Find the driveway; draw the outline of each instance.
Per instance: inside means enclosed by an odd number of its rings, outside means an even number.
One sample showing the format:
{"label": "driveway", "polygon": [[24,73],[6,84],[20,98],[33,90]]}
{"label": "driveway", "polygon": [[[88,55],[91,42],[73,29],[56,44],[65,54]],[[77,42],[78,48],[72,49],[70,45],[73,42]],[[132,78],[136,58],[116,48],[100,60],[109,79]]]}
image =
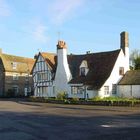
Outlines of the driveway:
{"label": "driveway", "polygon": [[26,100],[16,99],[2,100],[1,98],[0,103],[0,140],[140,140],[140,108],[136,107],[111,107],[95,106],[73,105],[67,105],[53,104],[41,103],[27,102]]}

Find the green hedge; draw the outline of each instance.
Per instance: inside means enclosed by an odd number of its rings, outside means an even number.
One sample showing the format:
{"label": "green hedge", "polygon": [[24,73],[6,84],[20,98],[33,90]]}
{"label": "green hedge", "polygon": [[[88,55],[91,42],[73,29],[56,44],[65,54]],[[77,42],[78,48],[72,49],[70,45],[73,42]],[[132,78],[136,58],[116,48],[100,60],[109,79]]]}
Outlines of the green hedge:
{"label": "green hedge", "polygon": [[112,99],[112,97],[100,99],[99,98],[87,100],[81,100],[77,98],[65,99],[52,98],[36,97],[31,97],[30,96],[29,101],[36,102],[52,103],[65,104],[70,104],[85,105],[94,105],[109,106],[140,106],[140,100],[136,99],[120,98],[113,97]]}

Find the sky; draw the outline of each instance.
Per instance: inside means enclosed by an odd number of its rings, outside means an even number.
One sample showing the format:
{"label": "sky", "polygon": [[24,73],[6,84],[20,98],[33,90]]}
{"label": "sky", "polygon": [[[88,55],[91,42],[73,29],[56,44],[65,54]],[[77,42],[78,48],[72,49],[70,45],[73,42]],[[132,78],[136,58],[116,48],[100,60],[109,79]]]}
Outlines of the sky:
{"label": "sky", "polygon": [[68,47],[68,53],[79,54],[83,54],[88,51],[95,52],[109,51],[121,48],[120,47],[120,33],[123,31],[127,31],[129,34],[129,46],[131,51],[140,48],[140,0],[0,0],[0,47],[4,53],[20,56],[28,57],[32,57],[39,52],[51,52],[56,53],[56,45],[59,40],[64,40]]}

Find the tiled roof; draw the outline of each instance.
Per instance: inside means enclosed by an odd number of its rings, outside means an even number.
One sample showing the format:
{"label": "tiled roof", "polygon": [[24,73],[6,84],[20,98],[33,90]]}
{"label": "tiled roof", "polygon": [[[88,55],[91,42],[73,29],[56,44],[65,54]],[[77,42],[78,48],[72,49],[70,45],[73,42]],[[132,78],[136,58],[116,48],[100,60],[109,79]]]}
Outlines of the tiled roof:
{"label": "tiled roof", "polygon": [[46,62],[50,67],[54,72],[56,68],[56,54],[52,53],[42,52],[41,54],[46,61]]}
{"label": "tiled roof", "polygon": [[119,85],[140,85],[140,70],[130,70],[132,71],[127,71],[123,78],[120,80]]}
{"label": "tiled roof", "polygon": [[[4,69],[5,71],[14,72],[24,72],[26,73],[31,71],[34,63],[35,61],[34,59],[30,58],[21,57],[7,54],[0,54],[1,59],[3,63]],[[13,69],[13,63],[16,63],[17,67],[16,65],[16,69]]]}
{"label": "tiled roof", "polygon": [[[120,51],[120,48],[119,50],[111,51],[107,52],[93,53],[81,55],[68,55],[68,62],[71,73],[73,78],[72,79],[69,83],[74,84],[82,83],[86,85],[90,85],[93,87],[91,88],[97,89],[101,88],[102,84],[103,85],[110,75],[114,66]],[[56,71],[57,61],[57,59],[56,54],[48,53],[41,53],[44,58],[46,59],[46,63],[52,68],[54,72]],[[80,76],[79,73],[79,68],[83,60],[86,60],[88,65],[89,71],[86,76]]]}
{"label": "tiled roof", "polygon": [[[120,51],[121,50],[117,50],[113,51],[107,52],[94,53],[82,55],[71,55],[68,57],[69,65],[72,75],[73,79],[70,82],[71,84],[82,83],[86,85],[90,85],[93,87],[91,88],[97,89],[101,88],[110,75],[114,66]],[[86,60],[88,64],[89,71],[86,76],[80,76],[79,73],[79,69],[80,65],[84,59],[85,60]]]}

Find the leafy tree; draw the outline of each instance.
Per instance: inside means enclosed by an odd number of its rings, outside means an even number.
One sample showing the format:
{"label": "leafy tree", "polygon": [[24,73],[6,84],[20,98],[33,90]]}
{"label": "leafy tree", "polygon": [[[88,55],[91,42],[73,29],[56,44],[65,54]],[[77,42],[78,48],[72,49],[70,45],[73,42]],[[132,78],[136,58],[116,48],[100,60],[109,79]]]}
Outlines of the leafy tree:
{"label": "leafy tree", "polygon": [[134,70],[140,69],[140,50],[136,49],[132,51],[130,55],[130,68],[132,69],[136,69]]}

